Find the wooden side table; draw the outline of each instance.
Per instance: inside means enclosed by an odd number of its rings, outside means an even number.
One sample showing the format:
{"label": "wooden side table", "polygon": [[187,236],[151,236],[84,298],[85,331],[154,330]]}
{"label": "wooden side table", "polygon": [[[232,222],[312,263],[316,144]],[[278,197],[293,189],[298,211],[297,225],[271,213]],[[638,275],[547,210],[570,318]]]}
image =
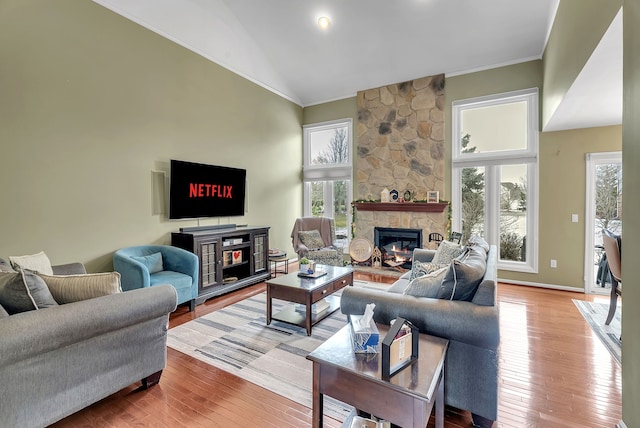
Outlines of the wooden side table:
{"label": "wooden side table", "polygon": [[[444,428],[444,363],[449,342],[448,340],[420,333],[418,360],[395,375],[387,382],[381,378],[381,354],[355,354],[352,348],[350,330],[348,324],[306,357],[313,362],[313,428],[323,427],[323,398],[325,394],[365,412],[403,427],[423,428],[427,425],[434,406],[436,411],[435,418],[435,428]],[[388,326],[377,324],[381,339],[388,332]]]}

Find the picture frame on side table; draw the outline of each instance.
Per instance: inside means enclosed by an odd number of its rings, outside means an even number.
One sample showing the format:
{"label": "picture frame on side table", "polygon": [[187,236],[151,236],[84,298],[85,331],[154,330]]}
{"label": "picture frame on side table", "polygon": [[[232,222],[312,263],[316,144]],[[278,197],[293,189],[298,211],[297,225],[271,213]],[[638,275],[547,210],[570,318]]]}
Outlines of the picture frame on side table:
{"label": "picture frame on side table", "polygon": [[381,374],[382,380],[388,380],[394,375],[409,365],[418,360],[419,331],[414,325],[405,319],[397,317],[382,342],[382,353]]}
{"label": "picture frame on side table", "polygon": [[427,194],[427,203],[438,203],[439,201],[439,191],[428,191]]}

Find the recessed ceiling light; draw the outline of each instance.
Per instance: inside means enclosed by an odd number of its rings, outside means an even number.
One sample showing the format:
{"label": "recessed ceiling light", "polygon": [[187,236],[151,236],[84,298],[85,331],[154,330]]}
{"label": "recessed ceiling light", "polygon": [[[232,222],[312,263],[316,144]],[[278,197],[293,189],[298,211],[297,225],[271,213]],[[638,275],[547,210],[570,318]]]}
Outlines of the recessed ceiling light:
{"label": "recessed ceiling light", "polygon": [[323,16],[318,19],[318,26],[322,29],[326,29],[330,26],[331,22],[330,18],[326,17],[327,16]]}

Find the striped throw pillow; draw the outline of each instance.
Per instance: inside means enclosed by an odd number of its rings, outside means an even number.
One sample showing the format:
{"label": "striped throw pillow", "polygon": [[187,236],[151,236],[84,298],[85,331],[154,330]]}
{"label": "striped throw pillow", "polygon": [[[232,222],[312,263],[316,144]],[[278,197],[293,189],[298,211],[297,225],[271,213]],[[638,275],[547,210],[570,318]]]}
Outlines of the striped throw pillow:
{"label": "striped throw pillow", "polygon": [[72,275],[40,275],[48,287],[53,297],[58,304],[64,304],[122,292],[119,272],[109,272],[105,273],[86,274]]}

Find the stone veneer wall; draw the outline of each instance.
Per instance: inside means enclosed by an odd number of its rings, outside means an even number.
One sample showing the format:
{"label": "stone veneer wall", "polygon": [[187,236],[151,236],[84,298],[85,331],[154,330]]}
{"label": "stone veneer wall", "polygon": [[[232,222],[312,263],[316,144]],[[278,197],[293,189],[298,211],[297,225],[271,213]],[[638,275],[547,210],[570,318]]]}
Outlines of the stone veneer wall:
{"label": "stone veneer wall", "polygon": [[[379,200],[383,188],[399,190],[400,196],[409,189],[417,200],[425,200],[427,191],[439,191],[442,198],[444,190],[444,160],[445,156],[444,137],[445,77],[441,74],[363,91],[357,93],[358,115],[357,135],[358,139],[356,166],[356,200]],[[384,211],[357,211],[355,217],[355,237],[363,237],[373,241],[373,229],[375,227],[423,228],[423,246],[427,246],[428,233],[433,232],[445,233],[448,214],[447,210],[443,213],[388,212]]]}

